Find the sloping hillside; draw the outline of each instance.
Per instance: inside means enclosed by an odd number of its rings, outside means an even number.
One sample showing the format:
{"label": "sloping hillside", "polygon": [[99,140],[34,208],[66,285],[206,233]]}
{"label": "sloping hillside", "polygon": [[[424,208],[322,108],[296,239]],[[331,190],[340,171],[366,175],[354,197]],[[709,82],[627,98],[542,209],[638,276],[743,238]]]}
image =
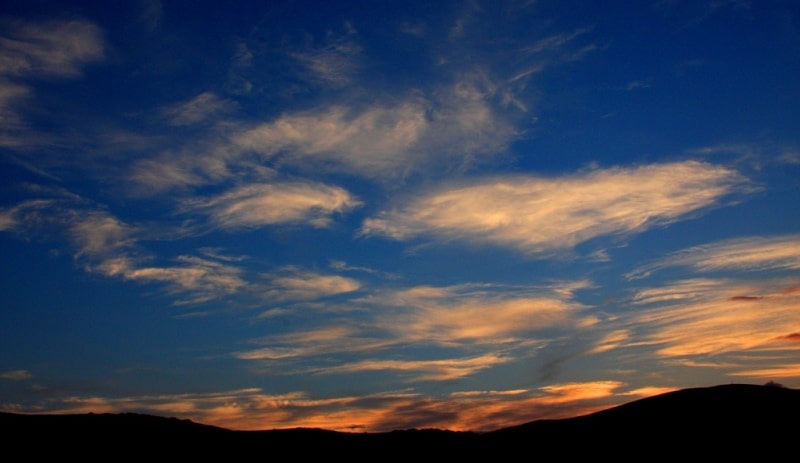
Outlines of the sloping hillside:
{"label": "sloping hillside", "polygon": [[589,415],[559,420],[539,420],[486,433],[454,432],[443,430],[401,430],[385,433],[346,433],[317,429],[291,429],[256,431],[234,431],[178,419],[136,414],[42,415],[0,414],[0,429],[7,442],[33,441],[44,442],[70,437],[60,449],[67,453],[89,449],[93,441],[125,445],[131,452],[164,452],[178,456],[207,456],[227,452],[290,452],[299,456],[326,455],[371,456],[376,458],[430,456],[505,458],[516,455],[559,455],[563,458],[594,456],[613,456],[624,459],[702,456],[707,458],[756,456],[761,457],[795,454],[800,447],[797,421],[800,416],[800,390],[768,385],[731,384],[711,387],[685,389],[638,400]]}

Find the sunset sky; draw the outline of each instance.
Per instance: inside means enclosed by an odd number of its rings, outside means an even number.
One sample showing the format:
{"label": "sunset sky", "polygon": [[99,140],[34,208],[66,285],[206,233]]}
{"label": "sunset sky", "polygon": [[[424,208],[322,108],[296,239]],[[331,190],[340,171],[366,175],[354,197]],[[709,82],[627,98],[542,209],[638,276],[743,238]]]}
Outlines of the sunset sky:
{"label": "sunset sky", "polygon": [[574,416],[671,390],[734,383],[800,385],[800,4],[796,0],[258,1],[67,1],[3,0],[0,11],[0,411],[23,413],[149,413],[241,430],[311,427],[362,432],[417,428],[485,431],[540,419]]}

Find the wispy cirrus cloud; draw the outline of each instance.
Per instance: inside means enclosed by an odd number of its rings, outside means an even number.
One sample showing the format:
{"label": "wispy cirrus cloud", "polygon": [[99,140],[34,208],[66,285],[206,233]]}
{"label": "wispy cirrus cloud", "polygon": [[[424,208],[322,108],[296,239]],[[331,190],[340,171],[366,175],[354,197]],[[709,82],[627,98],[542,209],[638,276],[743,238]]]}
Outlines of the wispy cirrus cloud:
{"label": "wispy cirrus cloud", "polygon": [[747,191],[749,181],[729,168],[693,161],[665,164],[655,164],[632,168],[599,169],[575,175],[556,178],[522,176],[476,181],[465,186],[449,187],[422,194],[366,220],[360,232],[364,235],[380,235],[399,240],[426,238],[445,241],[453,240],[512,247],[533,255],[568,250],[579,244],[600,236],[621,236],[637,233],[685,218],[689,215],[718,204],[729,194]]}
{"label": "wispy cirrus cloud", "polygon": [[105,56],[106,48],[103,31],[94,23],[84,20],[55,20],[40,22],[30,22],[6,19],[1,22],[3,31],[0,35],[0,128],[0,144],[7,146],[19,146],[40,142],[39,138],[27,136],[19,131],[29,129],[25,121],[25,113],[30,105],[22,105],[34,95],[34,82],[43,78],[76,78],[81,76],[84,67],[88,64],[100,60]]}
{"label": "wispy cirrus cloud", "polygon": [[345,24],[345,33],[337,34],[331,32],[327,34],[325,43],[320,46],[307,46],[302,49],[289,52],[290,57],[297,61],[304,69],[300,74],[312,82],[325,86],[338,87],[346,86],[352,82],[360,64],[362,48],[356,40],[357,31],[349,24]]}
{"label": "wispy cirrus cloud", "polygon": [[325,324],[319,328],[274,335],[251,341],[257,345],[264,345],[249,350],[233,352],[232,356],[240,360],[273,362],[288,359],[347,353],[372,353],[391,346],[396,342],[392,339],[383,339],[372,335],[362,327],[354,324],[339,324]]}
{"label": "wispy cirrus cloud", "polygon": [[167,284],[168,293],[179,296],[173,304],[177,305],[196,304],[223,297],[247,288],[248,283],[243,277],[243,271],[240,267],[212,259],[195,256],[183,255],[176,258],[176,264],[171,266],[149,266],[141,263],[137,264],[124,257],[104,261],[96,268],[109,276],[116,276],[129,280],[143,282],[155,282]]}
{"label": "wispy cirrus cloud", "polygon": [[[375,290],[344,303],[352,310],[357,310],[363,319],[359,322],[334,316],[319,319],[318,327],[312,330],[272,335],[251,341],[260,347],[231,354],[237,359],[254,362],[252,369],[267,364],[272,372],[285,367],[285,373],[327,375],[374,371],[398,376],[401,380],[432,381],[446,381],[472,375],[530,354],[531,349],[544,346],[552,339],[564,333],[590,329],[598,323],[597,317],[587,313],[587,307],[575,301],[575,292],[590,286],[586,281],[555,283],[549,287],[510,287],[494,285],[462,285],[450,287],[419,286],[398,290]],[[424,347],[440,349],[440,353],[423,360],[404,359],[408,351]],[[298,365],[304,365],[313,358],[332,358],[338,358],[335,364],[325,363],[317,367],[291,366],[284,361],[291,360]],[[623,342],[623,338],[610,336],[599,341],[581,340],[583,344],[598,343],[597,349],[611,349],[610,344]],[[391,356],[388,361],[375,358],[377,351]],[[579,347],[582,352],[593,347]]]}
{"label": "wispy cirrus cloud", "polygon": [[309,182],[276,182],[274,183],[256,183],[238,187],[214,197],[203,199],[199,198],[187,200],[182,206],[183,210],[208,214],[211,220],[216,226],[227,229],[264,227],[268,225],[300,223],[318,227],[327,227],[332,221],[332,215],[347,212],[361,205],[360,201],[343,188]]}
{"label": "wispy cirrus cloud", "polygon": [[699,272],[708,272],[724,270],[762,271],[771,270],[795,270],[800,269],[800,235],[796,234],[775,236],[761,236],[738,238],[689,248],[672,254],[660,260],[641,267],[626,275],[630,279],[644,278],[659,270],[671,267],[687,267]]}
{"label": "wispy cirrus cloud", "polygon": [[69,211],[71,216],[68,220],[68,228],[67,233],[70,239],[77,249],[76,257],[103,258],[113,255],[121,249],[133,245],[136,240],[135,236],[136,232],[135,228],[123,222],[104,211],[87,211]]}
{"label": "wispy cirrus cloud", "polygon": [[133,281],[165,284],[169,294],[180,295],[175,304],[199,303],[225,296],[248,286],[236,261],[219,255],[195,256],[188,255],[178,256],[174,265],[152,265],[153,258],[142,246],[140,242],[155,238],[147,228],[124,222],[107,211],[78,197],[25,201],[13,207],[0,212],[0,231],[6,231],[33,239],[63,240],[69,247],[75,259],[85,271]]}
{"label": "wispy cirrus cloud", "polygon": [[[176,150],[164,150],[151,157],[137,160],[129,166],[125,175],[127,182],[127,194],[139,197],[149,197],[176,190],[185,191],[204,186],[224,183],[233,177],[236,155],[227,150],[225,142],[220,140],[218,135],[214,134],[202,138],[201,142],[183,146]],[[246,177],[270,178],[274,176],[269,168],[256,168]]]}
{"label": "wispy cirrus cloud", "polygon": [[135,229],[100,208],[92,207],[89,202],[68,193],[55,191],[55,197],[26,200],[0,211],[0,231],[6,231],[29,238],[41,238],[57,240],[65,239],[74,249],[76,259],[96,260],[111,256],[122,249],[131,246],[135,241]]}
{"label": "wispy cirrus cloud", "polygon": [[[302,109],[290,107],[268,120],[227,120],[224,128],[215,133],[198,135],[200,143],[163,151],[158,155],[135,162],[128,177],[137,192],[151,194],[178,188],[217,184],[256,167],[300,171],[306,176],[332,172],[349,174],[383,182],[399,180],[413,174],[441,176],[445,172],[465,171],[495,159],[521,134],[520,118],[530,119],[532,100],[526,92],[530,77],[550,67],[579,59],[595,46],[577,44],[578,38],[587,35],[586,29],[544,37],[534,42],[519,43],[516,39],[502,48],[506,31],[494,25],[461,31],[468,43],[495,44],[477,55],[473,48],[468,51],[436,45],[444,38],[433,35],[422,53],[431,53],[434,64],[424,70],[430,74],[429,84],[421,85],[417,74],[403,77],[412,79],[398,88],[381,88],[377,97],[366,101],[350,96],[321,100]],[[308,43],[281,48],[279,60],[288,58],[302,67],[300,75],[320,89],[338,88],[357,85],[372,88],[375,84],[369,77],[358,73],[361,65],[378,66],[382,58],[367,55],[359,32],[346,23],[344,33],[328,32],[322,44]],[[210,123],[232,103],[206,91],[192,100],[170,108],[173,125],[202,120]],[[258,67],[252,52],[248,52],[248,66]],[[475,57],[468,62],[463,61],[464,52]]]}
{"label": "wispy cirrus cloud", "polygon": [[232,143],[239,151],[256,153],[271,159],[274,163],[307,170],[309,168],[342,171],[377,179],[402,177],[427,165],[459,166],[478,156],[492,156],[512,139],[515,132],[512,125],[495,111],[489,99],[494,97],[467,80],[441,92],[445,98],[434,100],[416,94],[397,102],[378,103],[361,109],[340,105],[284,115],[275,120],[245,129],[231,136]]}
{"label": "wispy cirrus cloud", "polygon": [[784,343],[783,339],[797,331],[797,326],[800,321],[800,294],[795,289],[796,281],[784,281],[746,282],[718,279],[690,279],[637,292],[633,299],[634,304],[649,307],[634,311],[626,318],[637,333],[636,338],[643,343],[655,347],[655,354],[664,357],[713,356],[734,352],[743,352]]}
{"label": "wispy cirrus cloud", "polygon": [[34,377],[29,371],[25,370],[12,370],[10,371],[6,371],[0,372],[0,379],[10,380],[15,381],[21,381],[31,379]]}
{"label": "wispy cirrus cloud", "polygon": [[406,381],[410,383],[421,381],[449,381],[466,377],[491,367],[511,361],[510,357],[489,353],[478,357],[428,360],[399,360],[369,359],[328,368],[321,368],[319,373],[331,374],[354,373],[372,371],[395,371],[408,374]]}
{"label": "wispy cirrus cloud", "polygon": [[737,377],[761,377],[772,378],[776,377],[781,378],[800,378],[800,363],[790,364],[785,364],[769,368],[758,368],[748,369],[736,372],[728,373],[732,376]]}
{"label": "wispy cirrus cloud", "polygon": [[0,231],[19,232],[23,229],[41,221],[41,211],[51,207],[54,200],[48,199],[30,199],[0,210]]}
{"label": "wispy cirrus cloud", "polygon": [[39,77],[43,76],[76,77],[80,75],[84,65],[102,58],[106,54],[102,30],[93,23],[83,20],[72,20],[62,21],[54,20],[40,23],[16,21],[4,22],[5,32],[0,39],[0,74],[7,76],[22,77]]}
{"label": "wispy cirrus cloud", "polygon": [[[66,242],[76,260],[85,271],[137,282],[163,284],[169,294],[177,297],[176,305],[195,304],[241,292],[283,301],[294,300],[309,300],[358,290],[361,285],[357,280],[337,275],[326,275],[295,269],[260,276],[257,282],[248,279],[241,256],[229,257],[219,250],[200,249],[200,255],[184,254],[170,259],[156,258],[142,244],[149,240],[175,239],[183,237],[186,231],[180,228],[144,226],[123,221],[102,207],[62,189],[37,188],[31,185],[31,190],[44,196],[40,199],[30,199],[0,210],[0,230],[31,239],[46,239]],[[189,209],[208,213],[217,228],[246,228],[282,224],[303,224],[318,227],[329,226],[333,214],[347,211],[361,203],[343,189],[324,185],[297,182],[280,184],[253,185],[240,188],[209,200],[195,200]]]}
{"label": "wispy cirrus cloud", "polygon": [[196,124],[211,120],[212,122],[216,120],[218,116],[225,115],[234,111],[237,106],[234,101],[221,98],[213,92],[207,91],[200,94],[187,101],[172,105],[166,108],[162,111],[164,115],[168,120],[171,125],[182,126]]}
{"label": "wispy cirrus cloud", "polygon": [[340,168],[344,167],[363,172],[385,172],[398,168],[398,164],[404,161],[403,153],[407,153],[411,145],[417,142],[428,125],[423,101],[410,100],[393,106],[374,106],[358,112],[343,106],[337,106],[307,113],[289,114],[274,121],[252,127],[233,136],[231,141],[242,150],[255,152],[270,157],[279,156],[282,162],[293,164],[306,163],[314,164],[336,162]]}
{"label": "wispy cirrus cloud", "polygon": [[416,287],[397,292],[389,299],[399,310],[393,314],[382,316],[379,323],[405,342],[453,345],[461,343],[491,344],[495,345],[519,343],[530,339],[530,335],[539,331],[557,328],[576,328],[590,323],[590,317],[584,318],[581,312],[585,307],[573,300],[575,290],[586,287],[589,283],[584,282],[574,285],[566,285],[555,288],[505,288],[486,285],[464,285],[452,287]]}
{"label": "wispy cirrus cloud", "polygon": [[357,291],[361,287],[361,283],[355,279],[338,275],[329,275],[297,269],[292,267],[280,272],[262,276],[267,280],[266,289],[262,290],[263,295],[273,300],[306,300]]}

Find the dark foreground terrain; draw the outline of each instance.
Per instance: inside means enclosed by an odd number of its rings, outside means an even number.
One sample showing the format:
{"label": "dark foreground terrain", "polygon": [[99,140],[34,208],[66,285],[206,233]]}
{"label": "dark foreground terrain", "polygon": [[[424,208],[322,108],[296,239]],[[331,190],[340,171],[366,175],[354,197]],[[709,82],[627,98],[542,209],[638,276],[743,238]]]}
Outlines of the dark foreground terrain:
{"label": "dark foreground terrain", "polygon": [[6,451],[22,446],[26,457],[79,455],[85,460],[150,457],[154,458],[203,457],[208,459],[248,457],[260,460],[365,459],[396,461],[412,458],[445,458],[502,460],[513,459],[546,461],[587,457],[612,457],[625,460],[664,460],[731,459],[738,461],[772,458],[795,461],[800,457],[800,390],[774,385],[731,384],[711,387],[689,388],[634,401],[589,415],[557,420],[539,420],[486,433],[456,432],[441,430],[405,430],[382,433],[348,433],[306,428],[258,431],[234,431],[178,419],[136,414],[35,415],[0,413],[0,435]]}

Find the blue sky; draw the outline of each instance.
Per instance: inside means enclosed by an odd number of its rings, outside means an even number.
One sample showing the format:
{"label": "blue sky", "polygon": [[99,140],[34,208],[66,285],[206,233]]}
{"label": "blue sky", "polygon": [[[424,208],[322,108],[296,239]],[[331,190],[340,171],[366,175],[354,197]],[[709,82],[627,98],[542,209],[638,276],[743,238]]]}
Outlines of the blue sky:
{"label": "blue sky", "polygon": [[97,2],[6,1],[0,7],[0,312],[0,410],[27,413],[137,412],[179,417],[235,429],[314,427],[348,431],[436,428],[484,431],[539,419],[573,416],[678,388],[771,381],[800,388],[800,5],[793,1],[570,1],[202,2],[166,1]]}

